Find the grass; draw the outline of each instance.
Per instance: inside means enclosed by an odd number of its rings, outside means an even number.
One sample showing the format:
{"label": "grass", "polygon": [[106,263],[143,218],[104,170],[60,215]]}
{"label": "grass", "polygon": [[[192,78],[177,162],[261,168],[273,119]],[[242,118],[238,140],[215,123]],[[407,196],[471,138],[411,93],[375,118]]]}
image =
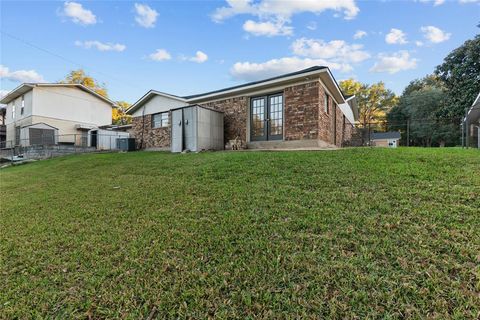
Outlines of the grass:
{"label": "grass", "polygon": [[64,157],[0,170],[0,318],[326,318],[349,319],[372,318],[393,319],[397,318],[476,319],[480,316],[480,153],[475,150],[447,149],[371,149],[366,148],[323,152],[228,152],[193,154],[178,154],[141,152],[124,154],[93,154]]}

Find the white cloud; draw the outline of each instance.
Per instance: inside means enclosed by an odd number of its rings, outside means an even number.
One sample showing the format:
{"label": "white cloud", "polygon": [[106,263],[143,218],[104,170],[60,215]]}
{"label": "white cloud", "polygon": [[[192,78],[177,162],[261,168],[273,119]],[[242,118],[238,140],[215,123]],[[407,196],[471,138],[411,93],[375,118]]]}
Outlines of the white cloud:
{"label": "white cloud", "polygon": [[11,91],[7,90],[0,89],[0,99],[1,99],[7,95],[7,94]]}
{"label": "white cloud", "polygon": [[9,68],[3,65],[0,65],[0,79],[5,79],[16,82],[46,82],[43,77],[34,70],[24,70],[10,71]]}
{"label": "white cloud", "polygon": [[91,47],[95,48],[100,51],[114,51],[121,52],[125,50],[126,46],[122,44],[114,43],[103,43],[99,41],[93,40],[95,41],[75,41],[75,45],[81,47],[88,49],[93,48]]}
{"label": "white cloud", "polygon": [[188,59],[190,61],[198,63],[203,63],[207,61],[208,59],[208,55],[201,51],[197,51],[195,56]]}
{"label": "white cloud", "polygon": [[82,4],[74,2],[65,2],[64,5],[63,11],[61,14],[68,17],[75,23],[83,25],[91,25],[96,24],[97,20],[95,15],[89,10],[83,8]]}
{"label": "white cloud", "polygon": [[362,30],[357,30],[354,35],[353,38],[356,39],[360,39],[366,36],[367,36],[367,32]]}
{"label": "white cloud", "polygon": [[364,50],[362,45],[356,44],[349,44],[342,40],[334,40],[329,42],[319,39],[314,39],[300,38],[293,42],[291,47],[293,56],[274,59],[259,63],[251,62],[238,62],[233,65],[230,72],[234,78],[249,81],[276,76],[282,74],[320,65],[329,67],[330,69],[345,73],[353,71],[352,64],[359,63],[371,57],[370,54]]}
{"label": "white cloud", "polygon": [[385,40],[388,44],[406,44],[407,42],[406,38],[406,34],[401,30],[400,29],[392,28],[388,34],[386,35]]}
{"label": "white cloud", "polygon": [[328,42],[326,42],[320,39],[310,39],[302,38],[293,42],[292,47],[293,53],[297,55],[311,58],[330,59],[335,62],[348,63],[356,63],[361,62],[369,58],[370,54],[363,50],[363,46],[358,44],[349,44],[342,40],[335,40]]}
{"label": "white cloud", "polygon": [[244,30],[246,26],[252,30],[255,35],[265,35],[269,36],[276,35],[291,35],[293,28],[287,24],[291,24],[291,17],[296,14],[307,12],[319,14],[327,10],[333,10],[337,12],[343,12],[345,19],[353,19],[358,14],[359,10],[354,0],[342,0],[328,1],[312,0],[290,1],[266,0],[255,1],[251,0],[227,0],[228,6],[217,8],[212,15],[212,19],[216,22],[221,22],[236,15],[251,15],[259,18],[259,22],[248,20],[244,25]]}
{"label": "white cloud", "polygon": [[411,58],[408,51],[403,50],[389,55],[387,54],[379,54],[379,59],[370,70],[372,72],[387,72],[391,74],[397,73],[397,72],[411,69],[415,69],[417,65],[417,59]]}
{"label": "white cloud", "polygon": [[433,43],[440,43],[446,41],[451,37],[451,33],[447,33],[436,27],[432,26],[425,26],[421,27],[421,29],[426,39]]}
{"label": "white cloud", "polygon": [[443,4],[444,2],[445,4],[445,0],[420,0],[420,2],[427,3],[433,2],[434,6],[438,6]]}
{"label": "white cloud", "polygon": [[283,21],[271,22],[273,21],[260,22],[256,22],[251,20],[247,20],[243,25],[243,29],[247,32],[251,33],[256,36],[274,36],[293,35],[293,28],[290,26],[286,26]]}
{"label": "white cloud", "polygon": [[421,41],[415,41],[416,46],[419,47],[421,47],[425,44]]}
{"label": "white cloud", "polygon": [[261,17],[273,16],[285,19],[288,19],[295,14],[306,12],[318,14],[326,10],[333,10],[339,12],[343,12],[345,19],[352,19],[358,14],[359,10],[354,0],[346,0],[324,1],[312,0],[290,1],[267,0],[263,0],[256,2],[252,0],[227,0],[228,6],[226,7],[217,8],[212,17],[214,21],[219,22],[236,15],[243,14],[249,14]]}
{"label": "white cloud", "polygon": [[460,0],[460,3],[464,3],[462,4],[469,3],[475,3],[480,2],[480,0]]}
{"label": "white cloud", "polygon": [[147,28],[153,28],[157,19],[158,15],[158,12],[150,7],[148,5],[144,4],[135,3],[134,5],[136,13],[135,20],[140,26]]}
{"label": "white cloud", "polygon": [[283,74],[319,65],[327,66],[333,70],[338,70],[342,72],[348,72],[353,70],[349,65],[340,63],[330,62],[323,59],[316,59],[293,57],[285,57],[278,59],[273,59],[262,63],[240,62],[235,63],[231,69],[230,72],[234,78],[246,81],[253,81]]}
{"label": "white cloud", "polygon": [[149,55],[149,57],[151,60],[158,61],[164,61],[172,59],[170,54],[167,50],[163,49],[157,49],[156,52],[153,53]]}

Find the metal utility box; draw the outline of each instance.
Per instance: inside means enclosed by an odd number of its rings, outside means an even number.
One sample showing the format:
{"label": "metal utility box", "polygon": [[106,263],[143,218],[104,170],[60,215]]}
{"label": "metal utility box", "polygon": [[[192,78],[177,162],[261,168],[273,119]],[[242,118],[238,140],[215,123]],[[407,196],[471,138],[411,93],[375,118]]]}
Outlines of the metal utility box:
{"label": "metal utility box", "polygon": [[135,151],[135,139],[133,138],[117,138],[117,149],[123,151]]}
{"label": "metal utility box", "polygon": [[181,152],[187,150],[194,152],[205,150],[224,150],[224,113],[197,105],[193,105],[171,110],[171,115],[172,119],[171,126],[171,152]]}

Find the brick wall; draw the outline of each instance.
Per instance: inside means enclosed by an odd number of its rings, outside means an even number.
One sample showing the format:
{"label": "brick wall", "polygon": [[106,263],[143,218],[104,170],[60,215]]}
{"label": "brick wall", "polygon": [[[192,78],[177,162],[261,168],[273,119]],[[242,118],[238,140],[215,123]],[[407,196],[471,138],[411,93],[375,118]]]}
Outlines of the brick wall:
{"label": "brick wall", "polygon": [[344,134],[343,125],[344,117],[343,113],[337,104],[335,108],[336,114],[336,139],[335,144],[337,147],[341,147],[344,138]]}
{"label": "brick wall", "polygon": [[[325,90],[318,80],[312,82],[291,86],[284,89],[284,140],[320,139],[333,145],[336,135],[336,145],[340,147],[351,139],[353,129],[347,119],[344,126],[342,110],[331,103],[328,115],[324,110]],[[216,110],[224,112],[224,131],[225,143],[239,136],[245,142],[248,135],[247,126],[249,107],[249,96],[241,96],[232,98],[200,103],[203,106]],[[143,133],[143,148],[162,148],[170,146],[170,128],[151,128],[151,115],[146,115]],[[135,117],[132,122],[132,128],[133,134],[139,144],[142,136],[142,117]],[[336,113],[336,131],[334,134],[335,120],[334,112]]]}
{"label": "brick wall", "polygon": [[288,87],[284,91],[284,140],[291,140],[316,139],[319,137],[319,125],[318,121],[319,115],[319,81]]}
{"label": "brick wall", "polygon": [[331,116],[331,109],[329,113],[325,113],[325,97],[326,93],[325,89],[320,85],[318,89],[319,95],[319,113],[318,118],[319,130],[319,134],[318,138],[323,141],[333,144],[333,137],[332,133],[333,129],[332,123],[333,120]]}
{"label": "brick wall", "polygon": [[[134,117],[132,120],[132,135],[136,140],[137,148],[170,148],[170,141],[171,131],[170,127],[158,128],[152,128],[152,115],[144,115],[144,123],[142,120],[142,116],[138,117]],[[142,143],[142,130],[143,132],[143,146]]]}
{"label": "brick wall", "polygon": [[248,97],[242,96],[243,97],[238,97],[215,101],[202,103],[200,105],[216,110],[224,112],[224,135],[225,143],[236,138],[237,136],[245,142],[247,139],[247,113],[249,109],[248,106]]}

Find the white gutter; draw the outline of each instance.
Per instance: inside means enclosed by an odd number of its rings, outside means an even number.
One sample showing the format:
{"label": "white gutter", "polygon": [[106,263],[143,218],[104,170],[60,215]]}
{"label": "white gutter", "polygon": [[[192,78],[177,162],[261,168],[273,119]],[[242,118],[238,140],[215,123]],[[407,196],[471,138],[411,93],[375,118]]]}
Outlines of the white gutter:
{"label": "white gutter", "polygon": [[326,72],[328,73],[332,81],[342,97],[343,97],[341,91],[331,73],[328,68],[324,68],[324,69],[312,71],[307,73],[293,75],[288,77],[283,77],[278,79],[274,79],[269,81],[258,83],[247,86],[242,86],[238,88],[234,88],[229,90],[222,91],[204,95],[193,97],[186,101],[195,101],[199,100],[206,99],[222,95],[227,95],[232,93],[244,91],[258,87],[267,86],[299,78],[302,78]]}

